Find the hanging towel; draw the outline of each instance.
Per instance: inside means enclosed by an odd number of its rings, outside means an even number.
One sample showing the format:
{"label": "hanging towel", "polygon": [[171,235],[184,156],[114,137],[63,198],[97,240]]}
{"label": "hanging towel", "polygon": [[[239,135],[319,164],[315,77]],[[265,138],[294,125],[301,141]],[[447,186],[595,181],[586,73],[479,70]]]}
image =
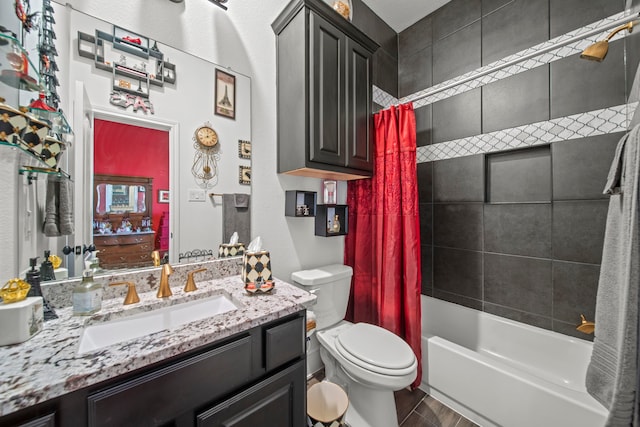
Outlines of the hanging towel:
{"label": "hanging towel", "polygon": [[585,381],[588,392],[610,411],[605,427],[637,426],[640,420],[633,419],[637,387],[638,327],[638,288],[640,284],[639,216],[638,205],[638,181],[640,166],[640,124],[620,140],[604,192],[610,196],[596,304],[595,331],[593,350]]}
{"label": "hanging towel", "polygon": [[58,206],[60,193],[60,187],[58,179],[51,176],[49,176],[47,180],[45,207],[45,215],[43,229],[44,234],[49,237],[53,237],[60,236],[59,223],[58,214],[59,216],[59,210]]}
{"label": "hanging towel", "polygon": [[250,215],[250,194],[223,194],[223,242],[227,243],[234,232],[238,232],[239,242],[246,244],[251,240]]}
{"label": "hanging towel", "polygon": [[60,187],[58,209],[59,207],[58,218],[59,230],[61,235],[70,235],[74,233],[73,197],[73,181],[66,179],[59,181]]}
{"label": "hanging towel", "polygon": [[73,184],[70,180],[61,178],[54,176],[49,176],[47,180],[47,187],[45,205],[45,215],[43,229],[44,234],[49,237],[55,237],[63,235],[70,235],[74,233],[73,214]]}

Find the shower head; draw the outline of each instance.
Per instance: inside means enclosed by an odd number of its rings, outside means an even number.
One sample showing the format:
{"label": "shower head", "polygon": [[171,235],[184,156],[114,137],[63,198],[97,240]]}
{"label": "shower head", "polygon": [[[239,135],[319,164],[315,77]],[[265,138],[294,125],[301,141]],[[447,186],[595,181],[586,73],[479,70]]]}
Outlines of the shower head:
{"label": "shower head", "polygon": [[605,40],[599,41],[589,46],[585,49],[580,56],[583,59],[591,60],[599,62],[602,62],[605,58],[608,52],[608,43],[611,38],[617,33],[626,29],[631,33],[633,29],[634,22],[632,21],[615,29],[607,36]]}

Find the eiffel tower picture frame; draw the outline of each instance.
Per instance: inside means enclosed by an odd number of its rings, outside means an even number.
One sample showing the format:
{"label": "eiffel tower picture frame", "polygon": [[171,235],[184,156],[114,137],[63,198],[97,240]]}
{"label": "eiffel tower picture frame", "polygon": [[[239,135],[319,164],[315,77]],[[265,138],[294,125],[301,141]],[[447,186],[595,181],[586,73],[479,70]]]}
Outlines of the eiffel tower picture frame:
{"label": "eiffel tower picture frame", "polygon": [[229,118],[235,120],[236,105],[235,76],[219,69],[215,69],[215,104],[214,113],[217,115]]}

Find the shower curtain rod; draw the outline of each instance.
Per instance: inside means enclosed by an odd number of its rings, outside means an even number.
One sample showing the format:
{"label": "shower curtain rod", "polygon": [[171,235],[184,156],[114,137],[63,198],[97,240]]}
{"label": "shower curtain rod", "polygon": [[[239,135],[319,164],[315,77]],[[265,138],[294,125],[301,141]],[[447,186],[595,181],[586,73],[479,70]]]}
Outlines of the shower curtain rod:
{"label": "shower curtain rod", "polygon": [[414,102],[455,87],[492,73],[517,64],[521,62],[535,57],[567,45],[606,31],[610,29],[639,19],[640,13],[633,14],[611,22],[603,26],[578,35],[575,35],[568,39],[523,56],[509,61],[496,67],[491,68],[457,81],[448,84],[418,96],[401,100],[401,103]]}

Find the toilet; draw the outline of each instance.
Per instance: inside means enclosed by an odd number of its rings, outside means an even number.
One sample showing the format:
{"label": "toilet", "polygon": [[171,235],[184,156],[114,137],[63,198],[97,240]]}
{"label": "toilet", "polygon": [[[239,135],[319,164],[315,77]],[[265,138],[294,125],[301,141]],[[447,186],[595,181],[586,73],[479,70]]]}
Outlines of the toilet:
{"label": "toilet", "polygon": [[393,392],[406,387],[413,382],[417,374],[417,360],[410,346],[395,334],[375,325],[364,323],[352,323],[344,320],[350,293],[352,267],[335,264],[308,270],[294,272],[291,277],[293,282],[317,296],[316,304],[312,308],[316,318],[316,335],[320,345],[320,357],[325,366],[326,379],[340,385],[346,390],[349,398],[349,405],[344,421],[351,427],[398,427],[394,396]]}

